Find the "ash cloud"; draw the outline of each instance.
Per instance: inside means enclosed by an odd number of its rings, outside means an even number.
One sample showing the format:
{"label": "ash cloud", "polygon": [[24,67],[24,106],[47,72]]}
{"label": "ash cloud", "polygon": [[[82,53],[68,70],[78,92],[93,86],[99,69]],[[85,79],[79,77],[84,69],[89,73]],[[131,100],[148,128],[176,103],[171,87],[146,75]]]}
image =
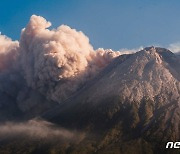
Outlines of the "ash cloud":
{"label": "ash cloud", "polygon": [[[13,94],[13,100],[19,107],[22,111],[27,111],[24,106],[29,106],[33,109],[40,102],[47,102],[44,100],[42,101],[42,95],[49,101],[54,101],[60,103],[76,92],[80,88],[89,80],[93,78],[96,74],[110,63],[114,58],[123,54],[131,53],[132,51],[124,49],[123,51],[113,51],[110,49],[103,49],[101,48],[94,50],[87,37],[81,31],[77,31],[65,25],[62,25],[56,29],[49,30],[50,25],[52,24],[42,17],[33,15],[26,27],[22,31],[20,41],[13,41],[6,36],[0,35],[0,82],[4,84],[0,86],[0,93],[3,97],[4,102],[7,102],[7,96],[12,95],[11,90],[12,85],[14,89]],[[35,102],[34,98],[40,99]],[[45,110],[50,106],[46,105]],[[43,106],[41,103],[39,109]]]}
{"label": "ash cloud", "polygon": [[18,55],[19,43],[18,41],[13,41],[9,38],[3,35],[0,35],[0,73],[11,68],[11,67],[15,67],[13,65],[17,59]]}
{"label": "ash cloud", "polygon": [[53,100],[57,102],[61,102],[67,98],[83,85],[86,81],[90,79],[103,68],[112,61],[112,59],[122,54],[121,53],[110,50],[99,49],[95,51],[89,42],[89,40],[80,30],[79,32],[65,25],[60,26],[56,29],[51,30],[47,29],[51,26],[51,23],[47,21],[42,17],[33,15],[30,20],[26,28],[22,30],[22,33],[20,41],[20,55],[21,63],[24,74],[26,80],[28,85],[34,89],[38,89],[41,93],[47,96],[47,98]]}

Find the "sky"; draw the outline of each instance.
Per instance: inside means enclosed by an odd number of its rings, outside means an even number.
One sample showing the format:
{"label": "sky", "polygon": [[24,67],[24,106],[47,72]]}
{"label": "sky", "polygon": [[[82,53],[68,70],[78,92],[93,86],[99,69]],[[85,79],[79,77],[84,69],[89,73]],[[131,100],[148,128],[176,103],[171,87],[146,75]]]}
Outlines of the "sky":
{"label": "sky", "polygon": [[118,50],[124,48],[137,48],[141,46],[147,46],[154,45],[166,47],[170,44],[180,42],[180,0],[108,0],[0,0],[0,32],[4,35],[6,35],[14,40],[19,40],[21,31],[27,24],[31,15],[34,14],[42,16],[52,23],[52,28],[56,28],[61,25],[64,24],[81,31],[89,37],[91,43],[95,49],[102,47],[105,48],[110,48],[114,50]]}

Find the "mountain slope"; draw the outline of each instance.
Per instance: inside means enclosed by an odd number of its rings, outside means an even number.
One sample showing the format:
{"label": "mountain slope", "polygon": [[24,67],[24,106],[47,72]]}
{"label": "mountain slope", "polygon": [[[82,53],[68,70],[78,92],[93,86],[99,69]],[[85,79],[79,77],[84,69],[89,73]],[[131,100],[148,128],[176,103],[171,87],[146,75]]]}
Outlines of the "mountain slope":
{"label": "mountain slope", "polygon": [[[162,150],[165,142],[168,141],[175,141],[180,140],[180,110],[179,106],[180,102],[180,84],[179,80],[180,74],[179,68],[180,64],[179,57],[166,49],[160,48],[148,47],[134,54],[120,56],[111,63],[96,77],[66,102],[55,109],[48,112],[43,117],[62,126],[69,128],[73,128],[83,130],[100,134],[102,143],[102,147],[105,146],[109,147],[112,141],[116,140],[120,143],[126,141],[130,142],[137,139],[142,139],[150,145],[152,150]],[[109,133],[111,137],[105,144],[104,141]],[[111,134],[113,130],[118,134]]]}
{"label": "mountain slope", "polygon": [[66,106],[70,106],[76,102],[81,102],[81,104],[86,103],[86,106],[89,102],[92,106],[92,104],[99,103],[103,100],[112,96],[116,96],[122,99],[122,101],[128,100],[129,101],[141,101],[144,97],[149,99],[155,101],[163,102],[164,105],[174,100],[179,101],[180,84],[179,79],[180,73],[179,69],[180,61],[173,53],[168,50],[160,48],[153,48],[146,48],[141,51],[131,55],[124,55],[117,58],[96,77],[91,81],[82,89],[78,92],[71,98],[66,102],[72,102]]}

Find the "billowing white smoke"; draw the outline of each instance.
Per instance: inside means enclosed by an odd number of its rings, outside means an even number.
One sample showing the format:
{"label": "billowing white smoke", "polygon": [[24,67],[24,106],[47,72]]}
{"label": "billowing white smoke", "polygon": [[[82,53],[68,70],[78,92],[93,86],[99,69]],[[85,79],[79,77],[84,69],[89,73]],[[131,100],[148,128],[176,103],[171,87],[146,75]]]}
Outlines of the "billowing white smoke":
{"label": "billowing white smoke", "polygon": [[16,60],[18,53],[19,44],[18,41],[13,41],[9,38],[3,35],[0,35],[0,74],[3,71],[8,70]]}
{"label": "billowing white smoke", "polygon": [[65,99],[75,91],[87,80],[95,75],[100,69],[105,67],[112,59],[120,55],[120,52],[114,52],[111,50],[98,49],[97,51],[94,51],[92,46],[90,45],[89,40],[82,32],[78,32],[70,27],[63,25],[55,29],[51,30],[47,29],[52,23],[48,22],[42,17],[33,15],[31,18],[29,23],[25,29],[23,29],[20,42],[20,53],[22,65],[23,69],[25,73],[25,78],[29,86],[33,88],[38,90],[49,98],[56,101],[60,102]]}

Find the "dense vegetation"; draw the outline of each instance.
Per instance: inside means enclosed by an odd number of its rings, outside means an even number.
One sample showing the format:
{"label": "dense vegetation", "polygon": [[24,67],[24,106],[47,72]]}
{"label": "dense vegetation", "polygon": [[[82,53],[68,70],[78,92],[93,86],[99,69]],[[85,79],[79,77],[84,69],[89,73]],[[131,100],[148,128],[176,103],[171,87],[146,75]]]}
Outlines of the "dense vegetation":
{"label": "dense vegetation", "polygon": [[[165,143],[169,140],[173,140],[173,133],[168,132],[166,129],[162,129],[162,127],[166,127],[163,120],[166,113],[166,110],[159,105],[148,98],[144,98],[141,102],[133,102],[123,101],[118,97],[115,96],[108,99],[104,100],[104,103],[100,103],[96,106],[89,106],[84,104],[74,107],[68,108],[59,114],[55,119],[51,119],[51,121],[64,127],[70,129],[75,129],[84,132],[84,136],[78,140],[63,140],[59,138],[47,139],[36,139],[23,136],[15,136],[10,138],[6,138],[6,140],[0,140],[0,153],[5,154],[13,153],[24,154],[48,154],[69,153],[75,154],[96,153],[119,154],[117,153],[127,154],[166,153],[179,153],[180,151],[171,149],[167,151],[165,149]],[[169,129],[173,130],[173,123],[170,122],[168,125]],[[164,132],[157,130],[164,130]],[[171,105],[168,107],[171,108]],[[160,104],[161,102],[157,103]]]}

